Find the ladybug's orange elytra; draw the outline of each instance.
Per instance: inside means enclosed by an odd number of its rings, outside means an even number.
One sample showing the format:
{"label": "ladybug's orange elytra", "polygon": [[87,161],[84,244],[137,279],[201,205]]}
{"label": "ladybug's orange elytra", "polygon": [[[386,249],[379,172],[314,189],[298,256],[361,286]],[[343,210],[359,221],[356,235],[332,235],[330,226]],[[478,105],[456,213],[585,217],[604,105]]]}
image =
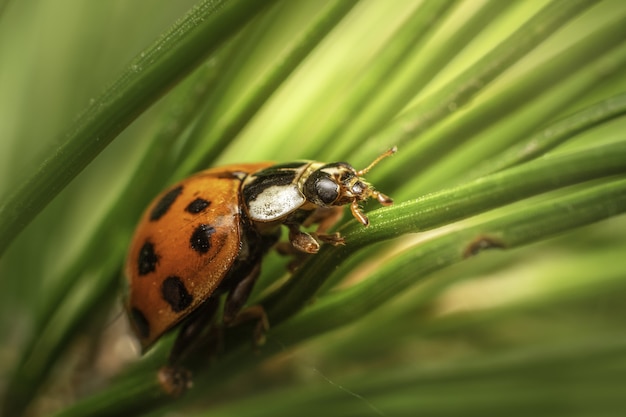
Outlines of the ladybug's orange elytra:
{"label": "ladybug's orange elytra", "polygon": [[[219,304],[219,295],[227,294],[223,317],[224,325],[232,325],[250,317],[259,319],[258,334],[267,328],[267,320],[260,306],[246,310],[246,314],[239,314],[259,274],[262,257],[278,241],[281,226],[287,226],[291,246],[295,252],[316,253],[321,242],[344,244],[339,234],[324,234],[340,217],[343,205],[349,205],[353,215],[362,225],[368,226],[368,219],[358,206],[360,202],[373,196],[383,205],[393,204],[390,198],[374,189],[362,177],[381,159],[396,152],[393,148],[383,154],[365,169],[358,171],[348,164],[341,162],[328,164],[314,161],[302,161],[280,164],[264,163],[232,165],[203,171],[184,180],[164,191],[148,206],[137,227],[127,257],[126,272],[129,282],[127,309],[133,329],[145,351],[167,331],[181,323],[186,327],[181,331],[169,360],[174,363],[189,341],[200,334],[200,324],[210,324]],[[319,224],[316,233],[303,232],[300,227]]]}

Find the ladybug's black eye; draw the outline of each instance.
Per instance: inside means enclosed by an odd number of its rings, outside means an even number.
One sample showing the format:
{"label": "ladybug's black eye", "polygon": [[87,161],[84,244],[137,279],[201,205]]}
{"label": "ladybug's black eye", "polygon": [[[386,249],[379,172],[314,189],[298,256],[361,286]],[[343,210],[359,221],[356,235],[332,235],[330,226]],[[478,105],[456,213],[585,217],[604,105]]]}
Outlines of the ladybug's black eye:
{"label": "ladybug's black eye", "polygon": [[338,198],[339,192],[339,187],[332,179],[321,177],[315,184],[315,190],[320,200],[325,204],[329,205],[333,203]]}

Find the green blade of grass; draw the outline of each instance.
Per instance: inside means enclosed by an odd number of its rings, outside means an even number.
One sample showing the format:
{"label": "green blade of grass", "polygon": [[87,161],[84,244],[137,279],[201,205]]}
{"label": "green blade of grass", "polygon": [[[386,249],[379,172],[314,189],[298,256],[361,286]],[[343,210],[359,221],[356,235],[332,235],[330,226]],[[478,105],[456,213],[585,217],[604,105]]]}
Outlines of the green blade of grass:
{"label": "green blade of grass", "polygon": [[[299,314],[272,328],[269,334],[269,342],[263,349],[263,356],[269,356],[297,343],[330,330],[359,320],[382,306],[393,297],[402,293],[407,287],[427,278],[429,274],[463,260],[490,247],[503,245],[510,249],[548,238],[554,234],[566,231],[622,213],[626,208],[626,179],[622,177],[580,187],[574,192],[561,193],[538,204],[521,204],[516,208],[506,208],[501,216],[439,235],[405,252],[372,274],[363,282],[346,290],[325,296]],[[205,373],[199,373],[195,380],[198,390],[190,393],[190,401],[200,398],[204,392],[216,389],[231,376],[249,367],[258,360],[245,347],[250,342],[246,330],[235,329],[226,336],[237,334],[237,338],[226,337],[229,350]],[[562,214],[565,208],[568,213],[567,217]]]}
{"label": "green blade of grass", "polygon": [[626,142],[618,142],[557,155],[547,156],[528,163],[469,183],[455,188],[431,194],[418,199],[368,213],[372,224],[366,229],[355,221],[349,222],[340,230],[346,239],[346,246],[322,249],[313,262],[309,262],[294,275],[291,280],[267,301],[267,310],[272,322],[278,322],[301,308],[323,283],[328,276],[349,254],[366,245],[410,233],[420,232],[477,214],[528,197],[569,185],[626,172]]}
{"label": "green blade of grass", "polygon": [[147,411],[157,409],[171,402],[172,398],[168,396],[161,390],[157,377],[156,371],[152,371],[151,375],[141,374],[135,375],[125,379],[123,382],[115,386],[114,389],[107,391],[105,395],[91,397],[89,401],[79,402],[71,407],[54,414],[57,417],[79,417],[83,416],[98,417],[131,416],[135,416],[144,415]]}
{"label": "green blade of grass", "polygon": [[[364,164],[368,162],[366,158],[371,157],[365,152],[359,152],[364,141],[390,122],[403,108],[422,92],[445,67],[461,52],[491,23],[507,12],[508,8],[514,6],[514,2],[496,1],[483,2],[479,8],[464,21],[452,30],[446,30],[449,26],[448,21],[443,20],[430,35],[429,39],[406,56],[394,73],[378,86],[374,94],[362,99],[363,104],[342,120],[350,120],[340,132],[335,133],[335,137],[341,137],[340,149],[333,148],[332,157],[350,158],[353,163]],[[381,144],[376,141],[368,149],[373,153],[380,151]],[[331,157],[331,152],[326,152],[323,157]],[[376,61],[371,65],[379,65]]]}
{"label": "green blade of grass", "polygon": [[[153,136],[149,145],[137,163],[135,168],[123,188],[116,197],[110,201],[108,213],[99,222],[90,236],[89,241],[82,245],[81,250],[63,271],[64,276],[54,279],[55,285],[39,306],[34,334],[41,332],[49,318],[62,302],[63,299],[88,265],[90,260],[99,255],[105,247],[111,247],[111,252],[115,253],[116,246],[119,242],[119,230],[129,232],[147,202],[163,188],[176,161],[172,158],[173,148],[180,139],[184,129],[197,117],[198,110],[215,82],[216,66],[205,66],[190,78],[189,83],[170,100],[172,111],[160,119],[163,124]],[[120,222],[119,218],[126,218],[128,225],[112,230],[110,225]],[[123,253],[117,253],[121,257]]]}
{"label": "green blade of grass", "polygon": [[[437,91],[413,105],[368,141],[369,146],[360,147],[357,158],[378,153],[380,143],[395,144],[402,148],[402,144],[409,142],[470,103],[475,96],[502,74],[553,34],[596,3],[595,1],[566,1],[552,1],[511,35],[474,64]],[[430,158],[431,153],[420,150],[413,165],[425,166],[432,162]]]}
{"label": "green blade of grass", "polygon": [[[263,405],[264,412],[273,415],[288,415],[291,410],[299,409],[302,416],[334,415],[353,416],[375,416],[436,415],[442,417],[500,415],[504,409],[511,416],[553,416],[557,415],[598,416],[601,409],[603,416],[621,416],[622,394],[626,369],[623,357],[626,341],[622,338],[605,340],[581,341],[574,344],[557,344],[541,349],[522,349],[470,360],[457,360],[444,364],[407,363],[400,367],[386,367],[373,374],[357,373],[339,380],[327,377],[315,365],[301,364],[302,369],[321,374],[317,379],[298,386],[283,386],[229,403],[193,413],[193,416],[227,417],[235,415],[239,417],[258,416],[259,405]],[[303,403],[315,403],[317,407],[301,408]],[[572,415],[572,402],[577,404],[577,411]],[[572,399],[572,393],[579,393],[578,398]],[[503,386],[510,388],[500,395]]]}
{"label": "green blade of grass", "polygon": [[[125,254],[122,249],[129,237],[120,235],[120,230],[127,232],[131,230],[132,224],[112,229],[111,224],[120,223],[121,213],[127,214],[131,206],[135,208],[135,215],[127,217],[130,223],[138,217],[146,201],[161,188],[170,171],[162,168],[171,164],[171,149],[190,120],[197,116],[199,104],[206,96],[214,80],[215,67],[203,67],[192,77],[184,90],[178,92],[172,99],[172,112],[162,120],[162,128],[154,137],[117,199],[111,201],[109,213],[96,225],[89,239],[65,269],[53,280],[57,283],[40,303],[31,336],[22,348],[8,386],[17,388],[19,395],[12,395],[6,403],[13,411],[25,405],[29,399],[45,381],[54,363],[65,347],[69,345],[80,330],[80,325],[91,317],[101,304],[93,302],[104,294],[118,295],[115,289],[119,283],[119,274],[106,269],[122,264]],[[102,253],[107,253],[107,262],[97,274],[97,285],[84,285],[84,272],[89,269],[89,259],[101,257]],[[59,314],[64,317],[63,324],[59,324]],[[75,295],[78,291],[81,295],[78,301]]]}
{"label": "green blade of grass", "polygon": [[[316,262],[307,266],[282,288],[265,302],[266,307],[273,324],[272,334],[288,345],[352,321],[385,301],[413,283],[416,269],[421,264],[425,269],[417,275],[424,277],[428,273],[461,260],[473,251],[466,249],[476,237],[487,233],[491,236],[497,236],[496,242],[506,242],[507,247],[514,247],[617,214],[626,207],[626,180],[617,180],[604,183],[559,197],[552,201],[513,212],[498,219],[469,228],[458,234],[450,233],[431,241],[410,253],[401,261],[391,263],[393,270],[384,268],[362,284],[340,293],[326,296],[294,318],[289,319],[315,292],[316,288],[334,268],[328,266],[349,254],[340,248],[327,248],[316,257]],[[373,242],[433,227],[537,194],[581,182],[626,172],[626,143],[619,142],[545,157],[470,183],[465,186],[433,194],[421,199],[371,213],[372,225],[366,230],[353,224],[343,230],[350,252]],[[249,366],[257,359],[249,355],[249,336],[246,329],[233,329],[226,341],[230,350],[210,372],[210,379],[224,380]],[[134,392],[134,398],[123,396],[119,402],[132,408],[135,401],[142,403],[150,396],[158,395],[158,387],[146,385],[146,392]],[[107,403],[107,398],[120,391],[116,385],[110,390],[77,405],[77,409]],[[114,415],[120,409],[102,410],[102,415]],[[269,345],[263,354],[270,355],[278,349]],[[63,416],[78,416],[72,407]],[[389,275],[405,279],[395,279],[392,286],[388,281]],[[475,244],[475,248],[480,249],[488,245]],[[562,216],[565,207],[569,216]],[[144,377],[151,378],[149,369]],[[388,286],[383,292],[378,286]]]}
{"label": "green blade of grass", "polygon": [[[92,316],[87,313],[100,306],[110,303],[116,294],[115,289],[117,284],[119,257],[112,254],[100,269],[87,274],[86,278],[65,297],[65,303],[48,318],[49,324],[33,339],[33,343],[29,350],[32,354],[24,357],[10,379],[2,408],[3,415],[21,415],[44,381],[47,374],[51,369],[67,344],[67,334],[73,334],[81,327],[86,325]],[[118,253],[121,250],[118,244]]]}
{"label": "green blade of grass", "polygon": [[476,178],[490,173],[499,171],[531,160],[538,157],[579,134],[603,123],[626,114],[626,92],[591,105],[550,125],[533,135],[528,139],[509,148],[497,156],[478,165],[470,174],[470,178]]}
{"label": "green blade of grass", "polygon": [[[223,148],[234,139],[275,91],[312,51],[358,2],[354,0],[337,0],[328,3],[310,23],[308,27],[300,32],[297,38],[292,41],[289,48],[276,58],[276,64],[246,92],[239,97],[236,103],[223,112],[212,123],[203,123],[201,129],[194,134],[203,138],[202,143],[178,169],[174,175],[174,179],[212,164],[219,154],[209,150]],[[253,48],[257,42],[255,37],[251,36],[249,42]]]}
{"label": "green blade of grass", "polygon": [[[622,20],[626,10],[618,0],[608,0],[590,8],[583,2],[514,3],[485,0],[455,4],[436,21],[414,26],[418,41],[410,46],[394,36],[417,7],[440,8],[446,3],[415,2],[395,7],[368,2],[310,1],[281,2],[216,48],[205,62],[210,91],[188,101],[179,87],[126,132],[133,142],[116,142],[23,233],[1,260],[5,316],[0,328],[6,342],[0,350],[3,370],[17,362],[17,372],[5,379],[12,414],[27,403],[30,415],[67,407],[60,415],[162,415],[170,413],[255,415],[259,413],[358,415],[365,413],[404,414],[409,410],[427,414],[494,414],[543,415],[537,408],[576,404],[576,415],[611,415],[623,386],[623,343],[619,336],[624,271],[618,255],[624,251],[624,217],[574,230],[623,211],[626,176],[622,108],[611,108],[609,97],[625,89],[619,61],[610,58],[624,48]],[[374,200],[364,207],[372,223],[366,230],[347,214],[339,229],[348,241],[346,247],[326,247],[308,260],[282,288],[277,286],[289,277],[284,260],[273,251],[263,261],[263,274],[249,303],[267,304],[272,327],[259,356],[251,353],[249,325],[226,329],[223,350],[211,365],[203,346],[183,364],[194,372],[194,389],[175,401],[165,396],[156,378],[156,369],[165,363],[177,331],[168,332],[137,364],[127,363],[132,352],[123,316],[112,328],[102,322],[116,293],[117,271],[139,210],[173,173],[180,177],[201,161],[293,160],[304,157],[333,161],[342,156],[360,168],[392,138],[388,133],[421,105],[446,106],[430,99],[443,91],[460,91],[466,62],[475,62],[479,82],[456,114],[457,102],[415,138],[408,137],[399,154],[385,161],[366,178],[397,201],[395,207],[379,209]],[[90,25],[77,25],[67,34],[79,40],[67,65],[27,68],[34,57],[6,43],[3,56],[15,61],[5,80],[21,80],[3,102],[11,117],[0,128],[19,133],[34,117],[46,119],[29,105],[12,106],[40,87],[23,74],[63,71],[65,81],[90,70],[83,48],[97,31]],[[460,365],[484,360],[508,347],[541,342],[540,356],[555,341],[592,340],[604,330],[607,336],[600,348],[621,344],[605,361],[590,347],[590,362],[520,359],[519,366],[493,363],[472,372]],[[522,33],[517,41],[544,39],[504,65],[488,52],[517,28],[546,13],[548,33]],[[307,340],[294,352],[328,374],[327,392],[316,391],[294,366],[292,345]],[[56,83],[59,109],[66,108],[73,91],[90,83],[87,76],[75,84]],[[418,141],[437,137],[442,152],[420,155]],[[517,251],[494,251],[469,262],[460,261],[488,248],[512,248],[543,241]],[[164,121],[160,112],[173,105],[188,113]],[[19,3],[21,22],[31,22],[33,7]],[[59,8],[52,7],[40,18],[56,25]],[[401,361],[415,363],[415,369],[386,373]],[[521,145],[533,144],[540,138],[542,149],[526,156]],[[423,366],[435,362],[447,368],[425,375]],[[345,383],[373,407],[337,388]],[[554,117],[571,114],[592,102],[601,103],[555,123]],[[564,59],[565,50],[582,46],[578,55]],[[288,382],[294,389],[263,396]],[[429,169],[422,171],[418,160],[431,157]],[[82,8],[97,16],[108,7]],[[396,68],[375,57],[395,57]],[[321,149],[325,154],[303,155],[306,149]],[[137,21],[136,33],[154,20]],[[4,183],[14,191],[18,185],[7,176]],[[455,133],[449,146],[441,132]],[[148,141],[163,124],[172,126]],[[572,14],[555,25],[558,13]],[[610,250],[614,256],[589,256]],[[533,282],[519,278],[530,271]],[[386,65],[388,78],[377,72]],[[496,64],[494,72],[480,65]],[[571,231],[558,239],[549,235]],[[285,68],[275,68],[286,57]],[[20,150],[18,142],[6,149]]]}
{"label": "green blade of grass", "polygon": [[[520,77],[506,84],[490,98],[452,116],[446,121],[425,132],[416,140],[408,144],[397,156],[393,169],[410,170],[419,167],[419,173],[427,172],[431,165],[437,165],[437,169],[444,172],[431,175],[444,175],[448,173],[440,162],[442,158],[456,156],[462,166],[472,165],[472,155],[476,164],[485,158],[477,154],[464,155],[460,149],[456,155],[452,152],[474,137],[481,145],[488,139],[495,143],[489,149],[495,152],[504,140],[512,142],[530,134],[537,126],[541,126],[550,116],[554,117],[562,108],[561,100],[567,95],[572,101],[604,79],[604,71],[618,73],[623,68],[626,52],[623,43],[623,28],[626,23],[626,16],[623,17],[605,25],[551,59],[539,64],[531,71],[524,72]],[[507,131],[498,136],[477,137],[480,132],[491,128],[501,120],[509,117],[520,117],[522,127],[517,130],[514,121],[507,120],[503,125]],[[524,108],[533,106],[533,100],[543,96],[553,100],[538,107],[543,111],[524,113]],[[381,178],[384,187],[386,178],[390,176],[390,165],[383,165],[371,174],[374,179]],[[429,190],[429,184],[434,184],[433,179],[425,175],[422,184],[416,184],[415,191],[421,193]],[[392,139],[399,139],[392,134]]]}
{"label": "green blade of grass", "polygon": [[66,135],[65,142],[40,166],[39,170],[17,188],[14,192],[0,207],[0,255],[4,252],[15,236],[90,162],[109,144],[114,137],[185,75],[201,63],[203,59],[260,12],[271,5],[274,1],[233,0],[229,1],[203,1],[164,36],[132,62],[126,72],[86,109]]}
{"label": "green blade of grass", "polygon": [[275,336],[284,343],[291,344],[305,339],[312,335],[350,323],[368,314],[410,286],[426,278],[432,272],[461,261],[486,249],[511,249],[537,241],[565,231],[626,212],[626,181],[623,177],[592,186],[530,206],[526,205],[498,218],[467,227],[461,226],[410,249],[375,272],[365,281],[345,290],[323,297],[312,306],[273,330]]}
{"label": "green blade of grass", "polygon": [[[304,153],[317,154],[323,159],[328,158],[328,148],[333,149],[337,146],[347,146],[345,138],[338,144],[335,138],[340,137],[343,130],[347,127],[355,124],[357,116],[370,100],[374,100],[373,91],[380,91],[380,85],[384,85],[388,79],[392,78],[397,70],[401,67],[401,63],[413,55],[415,50],[419,48],[432,32],[434,27],[441,22],[454,6],[454,2],[446,0],[445,1],[425,2],[415,9],[393,36],[385,47],[372,60],[372,65],[356,82],[351,93],[347,97],[346,103],[339,108],[335,117],[323,125],[310,140],[313,149],[306,149]],[[345,121],[352,120],[351,124]],[[327,145],[333,142],[333,146]]]}
{"label": "green blade of grass", "polygon": [[[563,60],[560,56],[550,60],[550,65],[543,66],[532,73],[542,75],[541,81],[533,77],[528,77],[515,83],[514,87],[505,91],[490,100],[488,106],[477,106],[453,121],[434,135],[427,134],[422,138],[433,143],[445,143],[447,138],[455,138],[454,143],[434,167],[421,167],[418,181],[412,184],[411,190],[398,190],[399,198],[410,193],[424,193],[432,190],[432,184],[446,185],[452,183],[466,180],[473,167],[491,157],[500,150],[530,135],[537,126],[541,126],[561,112],[564,107],[577,100],[613,74],[618,74],[626,70],[626,43],[589,62],[580,62],[582,57],[589,57],[604,50],[598,45],[611,45],[615,39],[622,37],[623,27],[626,23],[626,18],[613,25],[607,25],[607,30],[602,30],[599,36],[590,36],[585,39],[588,43],[573,48],[575,53],[566,53]],[[523,98],[530,91],[542,91],[535,99]],[[563,69],[573,67],[577,68],[563,75]],[[487,130],[481,134],[475,135],[475,128]],[[435,154],[432,159],[440,157]]]}

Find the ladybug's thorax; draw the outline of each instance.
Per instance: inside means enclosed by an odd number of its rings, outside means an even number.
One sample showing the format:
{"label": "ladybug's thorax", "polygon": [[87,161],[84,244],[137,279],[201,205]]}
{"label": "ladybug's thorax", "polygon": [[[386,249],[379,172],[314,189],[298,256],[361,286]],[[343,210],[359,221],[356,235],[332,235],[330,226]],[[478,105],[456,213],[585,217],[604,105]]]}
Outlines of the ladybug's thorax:
{"label": "ladybug's thorax", "polygon": [[306,204],[307,200],[302,191],[302,178],[308,177],[313,161],[300,161],[290,163],[274,165],[251,174],[244,181],[241,191],[243,204],[251,221],[259,223],[273,223],[282,221],[286,217]]}

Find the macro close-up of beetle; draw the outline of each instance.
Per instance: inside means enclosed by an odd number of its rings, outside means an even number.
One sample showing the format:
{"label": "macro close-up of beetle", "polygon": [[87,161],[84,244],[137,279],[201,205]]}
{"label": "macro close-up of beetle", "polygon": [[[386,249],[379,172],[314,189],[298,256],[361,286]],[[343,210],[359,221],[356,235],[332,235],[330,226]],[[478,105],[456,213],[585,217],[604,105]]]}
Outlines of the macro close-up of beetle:
{"label": "macro close-up of beetle", "polygon": [[626,279],[626,2],[617,0],[411,0],[391,2],[371,0],[185,0],[158,3],[119,1],[0,1],[0,417],[142,417],[497,416],[595,417],[624,415],[626,339],[622,338]]}
{"label": "macro close-up of beetle", "polygon": [[[327,163],[312,161],[302,161],[279,164],[265,163],[233,165],[205,170],[180,182],[157,196],[143,215],[135,232],[127,258],[126,271],[130,286],[127,307],[132,326],[145,351],[166,332],[181,322],[183,326],[170,356],[170,363],[175,363],[204,328],[197,323],[211,323],[219,305],[220,295],[227,293],[222,320],[226,327],[242,321],[257,320],[253,342],[259,345],[269,325],[265,312],[260,306],[243,307],[261,270],[262,257],[279,241],[281,225],[287,227],[289,244],[284,253],[317,254],[321,243],[340,245],[345,243],[339,233],[326,233],[342,216],[343,206],[349,205],[353,217],[365,227],[370,221],[358,206],[371,197],[384,206],[392,205],[392,199],[375,189],[362,178],[380,160],[397,152],[394,146],[379,156],[365,169],[357,170],[345,162]],[[316,230],[310,233],[300,229],[317,224]]]}

